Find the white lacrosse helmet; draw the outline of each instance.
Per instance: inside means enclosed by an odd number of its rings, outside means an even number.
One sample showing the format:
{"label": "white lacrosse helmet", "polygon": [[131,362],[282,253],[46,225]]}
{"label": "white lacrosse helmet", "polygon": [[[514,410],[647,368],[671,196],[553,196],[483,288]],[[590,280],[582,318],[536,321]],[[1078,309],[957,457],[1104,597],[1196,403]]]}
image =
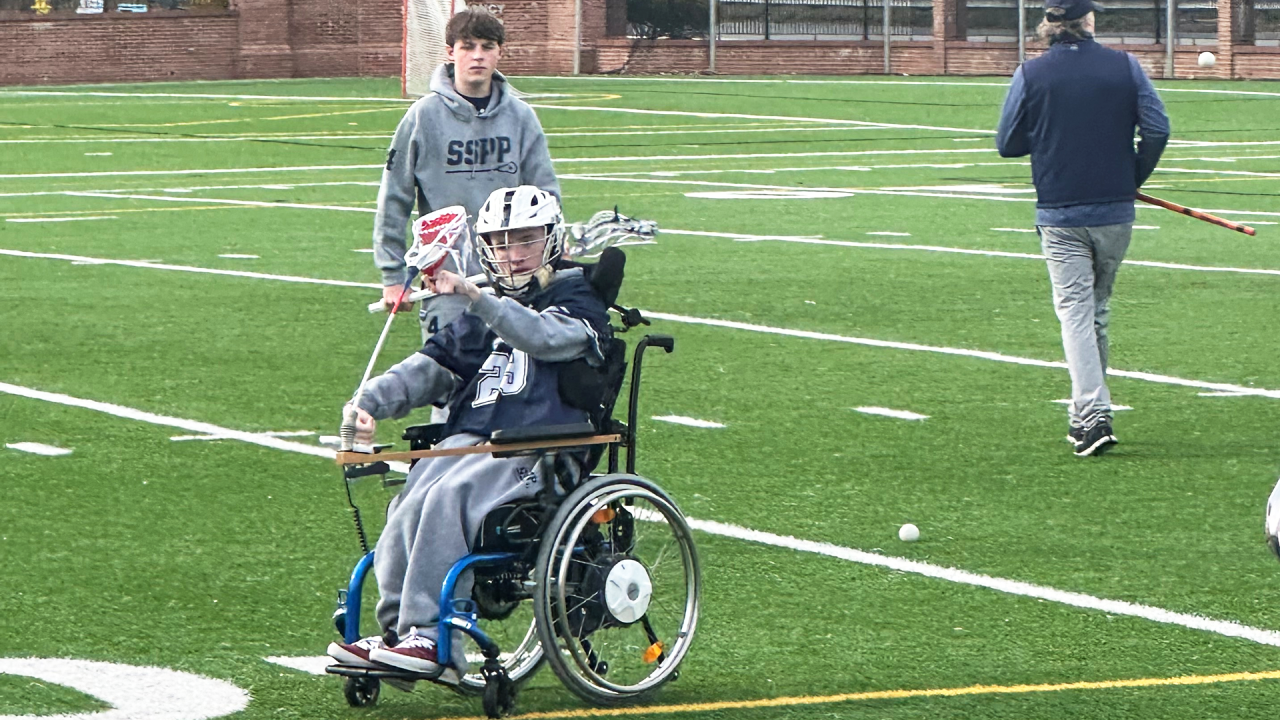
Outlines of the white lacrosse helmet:
{"label": "white lacrosse helmet", "polygon": [[[447,258],[461,251],[466,252],[470,242],[470,231],[465,208],[461,206],[450,206],[422,216],[413,223],[413,244],[404,257],[406,265],[417,268],[424,277],[431,277],[442,266]],[[455,256],[455,267],[462,267],[458,263]]]}
{"label": "white lacrosse helmet", "polygon": [[[551,267],[560,257],[563,249],[563,217],[558,199],[552,194],[534,186],[523,185],[518,187],[495,190],[488,198],[477,216],[476,231],[480,237],[479,256],[483,270],[493,284],[497,286],[506,294],[518,297],[528,290],[536,274]],[[528,263],[521,265],[522,253],[520,248],[544,241],[540,261],[536,266]],[[514,243],[510,238],[509,232],[529,228],[544,228],[542,236]]]}

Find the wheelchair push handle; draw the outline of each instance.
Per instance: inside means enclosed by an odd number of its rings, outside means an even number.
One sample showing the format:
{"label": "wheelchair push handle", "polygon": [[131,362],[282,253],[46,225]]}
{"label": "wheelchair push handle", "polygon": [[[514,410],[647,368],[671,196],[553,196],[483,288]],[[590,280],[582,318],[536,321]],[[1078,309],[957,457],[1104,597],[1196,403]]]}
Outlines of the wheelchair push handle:
{"label": "wheelchair push handle", "polygon": [[634,351],[628,408],[628,422],[626,472],[635,474],[637,420],[641,371],[644,352],[647,347],[654,346],[661,348],[668,354],[674,351],[674,339],[671,335],[659,334],[650,334],[644,336],[637,344]]}
{"label": "wheelchair push handle", "polygon": [[673,352],[674,348],[674,337],[663,334],[646,335],[642,341],[642,345],[647,346],[653,346],[661,348],[667,353]]}

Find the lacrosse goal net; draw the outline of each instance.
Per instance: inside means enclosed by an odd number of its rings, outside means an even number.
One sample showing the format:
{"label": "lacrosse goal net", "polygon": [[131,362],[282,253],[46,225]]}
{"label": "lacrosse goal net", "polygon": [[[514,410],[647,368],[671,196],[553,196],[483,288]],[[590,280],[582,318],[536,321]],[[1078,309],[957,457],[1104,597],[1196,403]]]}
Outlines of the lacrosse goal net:
{"label": "lacrosse goal net", "polygon": [[[406,97],[418,97],[428,93],[431,74],[438,65],[445,60],[445,27],[455,11],[455,0],[405,0],[404,13],[404,27],[402,53],[402,94]],[[466,0],[456,0],[462,4]]]}

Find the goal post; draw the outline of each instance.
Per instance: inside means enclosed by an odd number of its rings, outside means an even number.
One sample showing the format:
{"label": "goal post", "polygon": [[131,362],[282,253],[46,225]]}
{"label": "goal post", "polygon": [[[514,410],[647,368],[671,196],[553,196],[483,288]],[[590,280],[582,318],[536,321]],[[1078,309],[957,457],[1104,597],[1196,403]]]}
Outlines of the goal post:
{"label": "goal post", "polygon": [[458,7],[465,7],[465,0],[404,0],[404,21],[402,45],[402,96],[407,97],[418,97],[428,94],[431,74],[438,65],[445,60],[445,26]]}

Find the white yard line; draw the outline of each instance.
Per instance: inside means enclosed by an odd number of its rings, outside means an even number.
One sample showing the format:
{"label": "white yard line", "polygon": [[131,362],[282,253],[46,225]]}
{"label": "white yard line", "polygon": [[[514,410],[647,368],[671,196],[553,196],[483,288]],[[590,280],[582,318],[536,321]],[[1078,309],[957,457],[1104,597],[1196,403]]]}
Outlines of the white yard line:
{"label": "white yard line", "polygon": [[72,454],[72,450],[44,444],[32,442],[20,442],[7,444],[4,447],[22,452],[44,456],[63,456]]}
{"label": "white yard line", "polygon": [[[1008,88],[1010,82],[980,82],[972,81],[950,82],[941,81],[879,80],[765,79],[708,78],[662,77],[632,77],[580,75],[576,76],[524,76],[519,79],[531,79],[565,81],[587,81],[673,83],[750,84],[842,85],[888,85],[948,87],[975,87]],[[1253,96],[1280,97],[1280,92],[1199,89],[1157,86],[1158,91],[1173,93],[1180,92]]]}
{"label": "white yard line", "polygon": [[159,270],[187,272],[309,284],[364,288],[381,290],[381,284],[355,282],[270,274],[245,271],[237,271],[129,260],[119,260],[62,254],[38,253],[5,249],[0,249],[0,256],[62,260],[71,262],[98,265],[114,265]]}
{"label": "white yard line", "polygon": [[652,416],[653,420],[699,428],[723,428],[727,426],[724,424],[712,421],[707,421],[684,416],[668,415],[662,416]]}
{"label": "white yard line", "polygon": [[70,196],[116,199],[131,199],[186,203],[215,204],[253,207],[332,210],[338,211],[376,213],[376,209],[345,206],[338,206],[296,203],[271,202],[208,198],[200,197],[180,197],[134,194],[93,192],[68,191],[63,194]]}
{"label": "white yard line", "polygon": [[[392,139],[392,134],[348,134],[342,135],[253,136],[214,136],[192,137],[114,137],[106,136],[94,138],[77,137],[73,138],[42,138],[0,139],[0,144],[75,144],[124,143],[182,143],[205,142],[240,142],[308,140]],[[112,155],[108,153],[86,153],[86,155]]]}
{"label": "white yard line", "polygon": [[119,219],[115,216],[81,216],[79,217],[34,218],[6,218],[5,222],[18,223],[64,222],[75,221],[91,221],[113,219]]}
{"label": "white yard line", "polygon": [[[806,540],[755,530],[732,524],[688,518],[690,527],[705,533],[820,555],[956,583],[986,588],[1007,594],[1035,598],[1079,608],[1144,619],[1246,640],[1265,645],[1280,646],[1280,633],[1237,623],[1170,611],[1155,607],[1102,598],[1009,579],[999,578],[897,557],[886,556],[827,543]],[[270,448],[330,459],[334,457],[333,450],[278,439],[261,434],[236,431],[203,422],[158,415],[122,406],[0,383],[0,392],[43,401],[102,412],[118,417],[208,434],[217,434]]]}
{"label": "white yard line", "polygon": [[837,151],[822,151],[791,153],[747,153],[729,154],[626,156],[562,158],[553,158],[554,163],[634,162],[653,161],[698,161],[716,159],[749,159],[772,158],[825,157],[841,157],[883,155],[911,155],[954,154],[995,154],[997,150],[980,148],[912,149],[889,150]]}
{"label": "white yard line", "polygon": [[[766,326],[717,319],[701,318],[644,310],[645,317],[668,321],[808,339],[837,342],[873,347],[924,352],[975,358],[1016,365],[1061,369],[1068,368],[1065,362],[1044,360],[1007,355],[995,352],[907,343]],[[1280,390],[1247,387],[1234,384],[1193,380],[1158,374],[1109,368],[1107,375],[1161,384],[1230,392],[1280,399]]]}
{"label": "white yard line", "polygon": [[726,134],[749,133],[805,132],[870,130],[887,130],[896,128],[889,126],[851,126],[843,125],[834,127],[808,126],[766,128],[685,129],[659,130],[602,131],[546,132],[546,137],[577,137],[636,136],[691,134]]}
{"label": "white yard line", "polygon": [[[173,436],[169,439],[176,442],[187,441],[209,441],[229,439],[235,439],[230,437],[222,435],[187,435]],[[316,435],[315,431],[271,431],[260,434],[272,437],[307,437]]]}
{"label": "white yard line", "polygon": [[559,180],[570,180],[689,186],[716,187],[791,193],[840,193],[854,195],[885,195],[983,200],[1020,203],[1035,202],[1035,198],[1015,197],[1006,197],[997,195],[942,192],[924,192],[875,188],[829,187],[792,187],[788,186],[724,182],[704,180],[679,180],[629,177],[625,178],[598,174],[559,174]]}
{"label": "white yard line", "polygon": [[124,176],[148,176],[257,173],[306,171],[381,169],[385,167],[382,163],[372,165],[332,165],[310,166],[230,168],[165,170],[143,170],[119,171],[40,173],[20,173],[0,174],[0,179],[86,178],[93,177]]}
{"label": "white yard line", "polygon": [[822,124],[901,129],[912,129],[990,135],[996,135],[996,130],[962,128],[909,124],[884,123],[843,119],[749,114],[637,109],[633,108],[574,105],[546,105],[530,103],[531,107],[543,110],[555,110],[588,112],[621,113],[644,115],[693,117],[708,118],[726,118],[781,121],[792,122],[809,122]]}
{"label": "white yard line", "polygon": [[156,93],[85,91],[4,90],[0,94],[0,98],[8,96],[18,97],[27,96],[99,97],[140,98],[205,99],[230,100],[262,100],[316,102],[383,102],[399,104],[410,104],[416,100],[390,97],[355,97],[250,95],[191,93]]}
{"label": "white yard line", "polygon": [[928,420],[929,416],[909,411],[893,409],[875,406],[861,406],[853,408],[854,411],[865,414],[881,416],[912,421]]}
{"label": "white yard line", "polygon": [[688,518],[688,523],[693,529],[715,535],[821,555],[861,564],[914,574],[960,584],[982,587],[1008,594],[1033,598],[1114,615],[1136,617],[1159,623],[1175,625],[1272,646],[1280,646],[1280,632],[1184,613],[1179,613],[1147,605],[1107,599],[1020,581],[994,577],[903,558],[882,555],[823,542],[812,541],[755,530],[732,524]]}
{"label": "white yard line", "polygon": [[219,254],[217,257],[231,259],[260,259],[260,255],[246,254],[237,254],[230,253],[226,254]]}
{"label": "white yard line", "polygon": [[122,188],[71,191],[63,190],[0,193],[0,197],[26,197],[64,195],[74,192],[126,193],[152,193],[156,192],[183,193],[212,190],[265,189],[290,189],[308,187],[325,187],[346,186],[379,187],[380,183],[375,181],[333,181],[329,182],[315,182],[279,184],[244,184],[178,187]]}

